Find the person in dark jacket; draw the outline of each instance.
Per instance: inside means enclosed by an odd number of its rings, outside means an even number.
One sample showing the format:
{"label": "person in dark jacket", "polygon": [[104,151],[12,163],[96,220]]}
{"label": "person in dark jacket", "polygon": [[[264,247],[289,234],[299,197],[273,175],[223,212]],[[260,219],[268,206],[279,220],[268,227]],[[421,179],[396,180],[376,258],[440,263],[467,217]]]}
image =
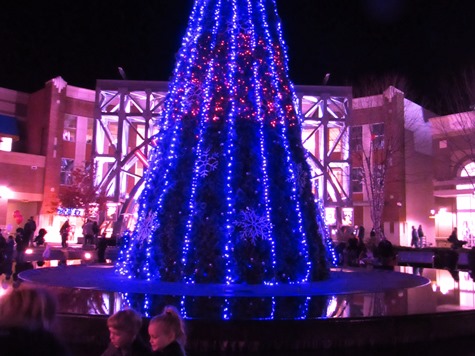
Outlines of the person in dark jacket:
{"label": "person in dark jacket", "polygon": [[411,247],[418,248],[419,246],[419,239],[417,231],[415,227],[416,226],[412,226],[411,239]]}
{"label": "person in dark jacket", "polygon": [[34,233],[37,227],[33,217],[32,215],[25,224],[24,227],[24,237],[26,244],[27,248],[31,243],[32,246],[33,242],[33,239]]}
{"label": "person in dark jacket", "polygon": [[457,232],[457,227],[455,227],[447,240],[451,243],[451,248],[455,250],[460,248],[468,242],[466,241],[462,241],[458,239]]}
{"label": "person in dark jacket", "polygon": [[63,224],[60,229],[61,240],[62,242],[62,247],[65,248],[67,247],[67,243],[71,227],[69,223],[69,219],[68,218]]}
{"label": "person in dark jacket", "polygon": [[103,233],[101,237],[97,239],[97,247],[96,247],[98,258],[98,262],[101,263],[106,263],[105,254],[108,244],[108,242],[105,236],[105,233]]}
{"label": "person in dark jacket", "polygon": [[25,253],[28,246],[28,241],[25,239],[24,232],[23,228],[17,228],[15,237],[16,249],[17,254],[16,255],[16,263],[19,264],[24,263]]}
{"label": "person in dark jacket", "polygon": [[35,246],[40,246],[44,245],[45,241],[45,236],[47,232],[44,228],[41,228],[38,233],[38,234],[35,238],[33,242],[37,245]]}
{"label": "person in dark jacket", "polygon": [[1,273],[4,273],[6,277],[6,280],[10,280],[11,277],[13,273],[13,264],[14,250],[14,246],[15,244],[13,235],[9,235],[7,239],[6,240],[5,246],[3,250],[4,257],[4,261],[2,265],[2,268]]}

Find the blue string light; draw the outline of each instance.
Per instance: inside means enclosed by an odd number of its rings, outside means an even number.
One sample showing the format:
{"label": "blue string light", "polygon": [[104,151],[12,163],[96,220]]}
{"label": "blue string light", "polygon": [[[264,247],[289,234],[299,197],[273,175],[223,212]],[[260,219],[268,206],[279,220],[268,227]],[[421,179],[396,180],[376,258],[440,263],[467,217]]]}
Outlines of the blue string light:
{"label": "blue string light", "polygon": [[[209,63],[209,65],[205,71],[206,73],[206,79],[204,83],[204,98],[201,111],[199,115],[201,117],[199,131],[198,135],[199,139],[197,146],[195,155],[198,157],[202,156],[203,152],[204,138],[204,133],[210,120],[204,119],[210,116],[211,103],[213,99],[211,90],[212,86],[211,84],[214,78],[215,62],[213,58]],[[189,201],[189,217],[186,226],[186,230],[183,247],[183,255],[182,262],[185,267],[188,262],[188,253],[191,245],[190,236],[192,231],[193,223],[192,223],[195,213],[195,207],[197,203],[195,200],[197,187],[199,180],[199,174],[200,170],[198,164],[200,161],[195,158],[194,172],[191,184],[191,195]],[[212,36],[210,48],[211,53],[216,49],[216,35],[219,25],[219,17],[216,17],[219,13],[221,1],[219,0],[215,12],[215,23],[212,30]],[[189,275],[185,276],[185,282],[190,283],[195,283],[195,277],[194,273]]]}
{"label": "blue string light", "polygon": [[[277,125],[280,130],[280,136],[285,150],[285,157],[290,178],[291,191],[290,196],[291,201],[295,204],[295,210],[297,214],[297,228],[301,236],[299,243],[301,246],[299,250],[303,255],[307,267],[305,275],[298,277],[298,280],[288,280],[289,283],[299,282],[303,283],[308,281],[310,275],[311,263],[309,260],[307,244],[300,208],[300,204],[297,195],[297,182],[291,157],[290,149],[287,137],[287,130],[286,125],[292,123],[292,115],[289,119],[288,114],[291,114],[288,109],[284,112],[284,104],[282,100],[282,93],[286,91],[281,82],[285,77],[286,73],[279,71],[276,62],[279,58],[276,54],[273,46],[267,46],[268,58],[268,64],[271,69],[271,81],[279,120]],[[261,15],[263,27],[266,38],[266,43],[271,44],[273,42],[266,16],[266,8],[261,0],[258,4]]]}
{"label": "blue string light", "polygon": [[[236,266],[232,253],[234,250],[234,245],[232,237],[233,231],[233,222],[235,218],[234,203],[234,197],[235,191],[232,186],[232,179],[234,171],[233,156],[234,158],[234,146],[236,139],[235,127],[236,113],[236,106],[235,77],[237,65],[236,62],[237,50],[236,46],[237,24],[237,8],[236,1],[233,0],[232,7],[232,35],[230,39],[230,45],[229,68],[228,75],[230,103],[231,108],[227,118],[228,125],[228,133],[225,145],[224,151],[227,163],[226,170],[225,192],[226,196],[226,212],[225,231],[226,240],[224,254],[226,261],[226,284],[232,284],[236,278]],[[229,315],[228,308],[222,316],[226,319]]]}
{"label": "blue string light", "polygon": [[[270,243],[271,251],[271,261],[273,272],[272,280],[267,280],[263,283],[271,285],[275,282],[275,270],[277,263],[275,249],[275,241],[272,232],[273,228],[272,221],[272,211],[269,193],[269,185],[267,161],[264,134],[265,114],[263,111],[262,106],[263,105],[261,95],[262,89],[259,78],[259,61],[254,59],[252,64],[254,93],[255,99],[255,105],[257,108],[257,120],[259,123],[259,146],[262,162],[262,167],[261,171],[263,183],[263,199],[265,206],[267,221],[268,219],[270,227],[267,239]],[[256,51],[258,38],[252,20],[250,23],[251,34],[251,50]],[[253,11],[251,1],[248,0],[247,8],[249,19],[253,19]]]}

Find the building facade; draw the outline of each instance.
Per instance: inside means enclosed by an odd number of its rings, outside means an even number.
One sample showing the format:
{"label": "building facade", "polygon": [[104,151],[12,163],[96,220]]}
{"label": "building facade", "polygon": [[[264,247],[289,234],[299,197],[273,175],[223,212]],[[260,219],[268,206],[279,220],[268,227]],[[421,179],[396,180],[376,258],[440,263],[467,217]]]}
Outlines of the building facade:
{"label": "building facade", "polygon": [[[455,117],[438,117],[405,98],[404,93],[392,87],[377,95],[352,99],[351,88],[296,86],[297,97],[303,116],[303,143],[310,153],[316,191],[326,209],[329,226],[356,225],[366,227],[366,237],[373,226],[372,205],[381,204],[380,225],[385,236],[395,244],[410,246],[411,226],[422,225],[426,235],[425,245],[435,245],[457,225],[462,232],[466,224],[472,230],[473,187],[467,187],[475,170],[468,158],[470,149],[454,144],[467,135],[463,128],[454,128]],[[48,81],[42,89],[30,94],[0,88],[0,205],[0,228],[11,231],[24,224],[28,217],[34,216],[39,226],[48,229],[47,241],[60,241],[59,228],[67,218],[74,227],[73,240],[82,235],[83,211],[58,206],[60,192],[71,183],[73,169],[93,160],[98,164],[96,182],[112,200],[104,219],[112,223],[120,217],[133,214],[133,202],[138,193],[142,176],[147,164],[147,156],[162,113],[167,87],[167,82],[99,81],[96,90],[73,87],[59,77]],[[378,184],[383,186],[382,192],[374,191]],[[448,165],[448,157],[456,161]]]}
{"label": "building facade", "polygon": [[434,194],[436,203],[432,212],[435,224],[435,234],[440,246],[447,245],[447,238],[456,226],[458,233],[458,238],[467,242],[467,247],[475,247],[475,121],[475,111],[470,111],[444,116],[431,118],[434,156]]}
{"label": "building facade", "polygon": [[[11,146],[0,149],[0,169],[1,173],[0,186],[5,193],[0,200],[0,227],[10,232],[23,225],[30,216],[34,217],[38,227],[45,227],[48,232],[46,238],[50,241],[60,241],[59,230],[62,223],[69,218],[73,229],[70,237],[80,234],[82,223],[81,212],[65,212],[62,216],[58,208],[60,190],[68,184],[73,167],[89,159],[91,155],[95,95],[94,91],[68,85],[60,76],[47,82],[44,88],[32,94],[28,94],[0,88],[0,114],[15,119],[18,126],[18,136],[14,137]],[[2,140],[6,135],[0,133]]]}
{"label": "building facade", "polygon": [[[350,142],[352,169],[352,192],[354,208],[355,224],[373,228],[373,221],[379,221],[382,234],[394,244],[410,246],[412,226],[422,226],[426,236],[425,245],[435,245],[434,224],[430,212],[434,207],[434,200],[432,192],[432,164],[431,125],[428,119],[434,115],[420,106],[406,99],[403,92],[393,87],[388,87],[383,94],[353,99]],[[381,211],[381,215],[377,217],[377,211]]]}

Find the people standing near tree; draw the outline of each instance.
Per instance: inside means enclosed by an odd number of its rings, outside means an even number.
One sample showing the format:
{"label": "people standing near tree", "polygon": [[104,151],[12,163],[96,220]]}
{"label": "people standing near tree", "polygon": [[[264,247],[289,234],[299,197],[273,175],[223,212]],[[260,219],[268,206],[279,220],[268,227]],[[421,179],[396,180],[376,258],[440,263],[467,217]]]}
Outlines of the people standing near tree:
{"label": "people standing near tree", "polygon": [[422,225],[420,224],[417,230],[418,238],[419,242],[419,246],[422,247],[425,245],[424,242],[424,233],[422,227]]}
{"label": "people standing near tree", "polygon": [[23,263],[24,261],[25,253],[28,246],[28,242],[24,235],[24,229],[22,228],[17,228],[16,231],[15,241],[16,245],[16,253],[17,251],[16,257],[16,261],[17,265]]}
{"label": "people standing near tree", "polygon": [[104,232],[101,237],[100,236],[97,240],[97,244],[96,248],[98,256],[98,262],[101,263],[106,263],[105,254],[108,244],[108,242],[106,238],[106,233]]}
{"label": "people standing near tree", "polygon": [[91,244],[95,243],[94,242],[94,235],[93,222],[89,219],[88,218],[86,222],[83,226],[82,231],[84,239],[84,245]]}
{"label": "people standing near tree", "polygon": [[3,272],[4,274],[5,266],[5,251],[7,243],[6,239],[5,238],[2,233],[1,228],[0,231],[0,276]]}
{"label": "people standing near tree", "polygon": [[14,244],[15,244],[13,235],[9,235],[6,241],[6,245],[4,251],[5,259],[3,268],[3,272],[4,274],[5,272],[6,280],[10,279],[13,273],[13,264],[14,248]]}
{"label": "people standing near tree", "polygon": [[397,263],[397,255],[391,242],[384,237],[379,243],[377,247],[375,252],[375,256],[377,260],[377,265],[375,265],[376,268],[380,268],[384,269],[393,270]]}
{"label": "people standing near tree", "polygon": [[418,241],[419,243],[419,239],[417,231],[415,227],[416,226],[412,226],[412,230],[411,237],[412,235],[411,243],[411,247],[418,248],[419,246]]}
{"label": "people standing near tree", "polygon": [[376,232],[374,227],[373,227],[370,232],[369,238],[368,247],[372,249],[375,249],[379,241],[377,241],[376,236]]}
{"label": "people standing near tree", "polygon": [[[2,254],[4,249],[5,249],[6,245],[6,240],[2,233],[2,231],[0,228],[0,254]],[[1,255],[0,258],[2,257]]]}
{"label": "people standing near tree", "polygon": [[94,220],[92,225],[92,229],[94,234],[94,242],[96,242],[100,234],[100,228],[97,222],[97,221]]}
{"label": "people standing near tree", "polygon": [[24,237],[26,245],[26,246],[33,245],[33,239],[34,233],[37,227],[35,222],[33,216],[30,216],[30,217],[25,224],[23,229],[24,231]]}
{"label": "people standing near tree", "polygon": [[362,225],[360,226],[359,226],[358,230],[358,234],[357,236],[360,241],[360,242],[364,242],[365,230],[364,226]]}
{"label": "people standing near tree", "polygon": [[35,246],[43,246],[41,245],[45,244],[45,236],[47,232],[44,228],[41,228],[38,233],[38,234],[35,238],[33,242],[37,245]]}
{"label": "people standing near tree", "polygon": [[63,248],[65,248],[69,245],[67,243],[70,230],[69,218],[63,224],[60,229],[60,233],[61,237],[62,245]]}

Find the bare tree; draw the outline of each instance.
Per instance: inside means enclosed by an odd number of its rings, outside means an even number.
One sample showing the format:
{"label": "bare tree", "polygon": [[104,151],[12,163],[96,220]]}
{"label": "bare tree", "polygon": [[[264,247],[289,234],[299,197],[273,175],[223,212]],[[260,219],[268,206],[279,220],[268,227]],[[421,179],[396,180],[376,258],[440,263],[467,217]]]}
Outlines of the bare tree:
{"label": "bare tree", "polygon": [[[376,234],[374,243],[385,237],[383,227],[385,209],[389,204],[388,196],[393,192],[397,192],[407,178],[406,166],[405,162],[410,151],[406,149],[410,137],[407,133],[414,130],[415,120],[422,120],[411,112],[406,98],[406,93],[399,89],[410,91],[404,78],[398,75],[388,75],[380,78],[370,77],[358,84],[354,89],[355,96],[364,97],[366,107],[373,108],[384,106],[379,122],[357,121],[352,124],[356,127],[352,132],[352,152],[353,174],[358,176],[351,177],[353,181],[359,179],[366,196],[373,228]],[[366,128],[366,133],[360,129],[361,138],[355,140],[354,134],[358,125]],[[354,107],[353,116],[357,112]]]}
{"label": "bare tree", "polygon": [[402,147],[401,138],[402,132],[393,130],[389,127],[387,122],[370,125],[370,141],[363,141],[362,146],[352,152],[353,163],[362,169],[359,176],[369,204],[370,215],[377,240],[384,238],[384,233],[382,229],[383,223],[383,216],[387,198],[387,185],[391,184],[390,177],[397,176],[390,172],[401,168],[402,161],[400,160]]}

